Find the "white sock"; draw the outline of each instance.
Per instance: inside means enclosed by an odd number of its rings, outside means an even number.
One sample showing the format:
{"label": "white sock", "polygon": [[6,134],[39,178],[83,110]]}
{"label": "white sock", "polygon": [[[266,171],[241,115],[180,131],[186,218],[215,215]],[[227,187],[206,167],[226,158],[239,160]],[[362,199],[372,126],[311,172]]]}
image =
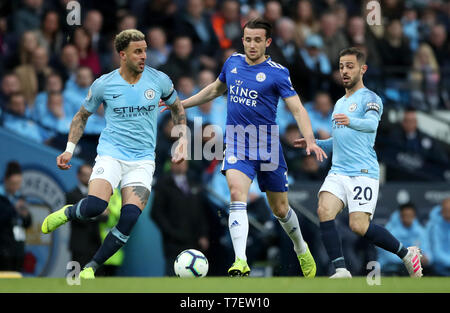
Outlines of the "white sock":
{"label": "white sock", "polygon": [[247,203],[235,201],[230,203],[229,217],[228,224],[231,237],[236,258],[247,260],[246,253],[246,246],[249,228],[248,218],[247,213]]}
{"label": "white sock", "polygon": [[291,239],[294,245],[294,249],[297,255],[305,253],[307,251],[307,247],[306,243],[303,239],[301,232],[297,215],[293,209],[289,208],[287,215],[283,218],[278,218],[279,222],[287,234]]}

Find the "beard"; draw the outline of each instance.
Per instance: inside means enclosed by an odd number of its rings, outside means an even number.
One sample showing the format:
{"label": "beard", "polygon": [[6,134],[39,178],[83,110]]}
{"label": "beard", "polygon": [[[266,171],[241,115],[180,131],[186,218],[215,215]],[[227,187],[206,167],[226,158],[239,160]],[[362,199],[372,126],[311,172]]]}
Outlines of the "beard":
{"label": "beard", "polygon": [[344,82],[342,83],[344,87],[344,88],[348,89],[352,89],[358,82],[360,78],[357,76],[352,79],[351,78],[348,82]]}

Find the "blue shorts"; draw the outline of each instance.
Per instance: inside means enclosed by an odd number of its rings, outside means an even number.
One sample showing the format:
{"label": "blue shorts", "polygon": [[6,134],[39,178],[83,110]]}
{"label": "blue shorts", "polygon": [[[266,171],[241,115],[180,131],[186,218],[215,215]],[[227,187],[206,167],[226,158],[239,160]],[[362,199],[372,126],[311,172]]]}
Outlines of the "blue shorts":
{"label": "blue shorts", "polygon": [[256,174],[259,187],[262,192],[268,191],[277,192],[288,192],[288,177],[287,173],[288,169],[280,146],[279,160],[278,164],[273,164],[267,161],[243,159],[239,159],[234,155],[231,154],[227,155],[226,150],[221,169],[223,175],[225,175],[226,170],[231,169],[235,169],[245,174],[253,181]]}

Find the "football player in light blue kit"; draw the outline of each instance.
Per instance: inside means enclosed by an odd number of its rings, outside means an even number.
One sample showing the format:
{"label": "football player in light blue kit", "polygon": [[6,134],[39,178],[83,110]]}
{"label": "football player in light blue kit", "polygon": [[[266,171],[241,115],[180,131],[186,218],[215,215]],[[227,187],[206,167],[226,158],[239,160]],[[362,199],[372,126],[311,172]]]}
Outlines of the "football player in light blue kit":
{"label": "football player in light blue kit", "polygon": [[[362,78],[367,69],[364,53],[355,48],[349,48],[340,51],[340,75],[347,94],[336,102],[334,109],[332,123],[332,136],[325,140],[317,140],[318,144],[328,153],[332,151],[332,166],[319,192],[318,214],[320,222],[321,237],[328,254],[337,272],[330,278],[351,278],[351,274],[346,268],[339,236],[334,221],[337,214],[346,206],[349,210],[349,223],[351,230],[379,247],[398,255],[403,261],[411,277],[422,277],[422,270],[420,259],[420,250],[416,247],[405,247],[383,227],[371,222],[377,203],[379,183],[379,167],[374,147],[377,129],[383,110],[381,99],[373,92],[364,87]],[[296,147],[306,147],[304,139],[300,139],[295,142]]]}
{"label": "football player in light blue kit", "polygon": [[285,231],[291,239],[302,270],[305,277],[315,277],[316,265],[306,243],[303,239],[296,213],[289,206],[287,194],[288,187],[287,176],[287,168],[279,140],[278,128],[275,121],[278,101],[280,97],[284,99],[295,118],[299,127],[307,142],[307,154],[314,152],[320,161],[327,155],[316,144],[308,115],[290,81],[288,70],[264,54],[271,41],[271,25],[264,20],[256,19],[245,24],[242,38],[245,54],[233,54],[225,63],[217,80],[204,88],[197,94],[181,102],[186,109],[210,101],[228,91],[227,111],[226,148],[222,168],[227,180],[231,199],[229,210],[229,229],[235,254],[235,262],[228,271],[230,276],[248,276],[250,272],[246,255],[246,246],[249,227],[247,212],[247,199],[250,186],[256,176],[260,189],[266,193],[270,207]]}
{"label": "football player in light blue kit", "polygon": [[[121,215],[117,225],[110,232],[93,258],[80,273],[81,278],[94,278],[94,271],[127,242],[133,227],[147,203],[150,193],[155,165],[155,150],[157,125],[158,104],[161,98],[170,106],[174,124],[186,125],[185,114],[172,83],[167,75],[145,65],[147,47],[144,36],[140,31],[131,29],[120,32],[115,39],[115,47],[120,56],[120,68],[101,76],[92,84],[84,103],[72,121],[66,151],[57,157],[57,166],[64,171],[72,167],[69,163],[76,145],[82,135],[88,118],[103,104],[105,111],[106,126],[100,136],[95,164],[90,179],[88,196],[75,204],[70,204],[49,215],[42,224],[42,233],[49,233],[65,223],[75,219],[86,220],[98,216],[106,209],[114,189],[120,185],[122,197]],[[174,151],[172,162],[180,162],[187,156],[183,145],[187,143],[183,136]]]}

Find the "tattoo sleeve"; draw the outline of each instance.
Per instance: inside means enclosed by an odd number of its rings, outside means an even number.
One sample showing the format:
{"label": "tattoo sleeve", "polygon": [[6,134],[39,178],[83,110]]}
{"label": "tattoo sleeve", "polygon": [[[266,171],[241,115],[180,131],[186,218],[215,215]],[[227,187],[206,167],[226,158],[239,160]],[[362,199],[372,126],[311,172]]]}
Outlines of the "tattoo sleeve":
{"label": "tattoo sleeve", "polygon": [[68,137],[68,141],[69,141],[75,144],[79,141],[83,134],[87,121],[89,117],[92,113],[88,111],[82,106],[78,112],[76,114],[73,119],[71,123],[70,129]]}
{"label": "tattoo sleeve", "polygon": [[185,111],[182,105],[180,100],[177,98],[175,101],[170,107],[171,112],[172,120],[175,126],[176,125],[182,124],[186,125],[186,118]]}

